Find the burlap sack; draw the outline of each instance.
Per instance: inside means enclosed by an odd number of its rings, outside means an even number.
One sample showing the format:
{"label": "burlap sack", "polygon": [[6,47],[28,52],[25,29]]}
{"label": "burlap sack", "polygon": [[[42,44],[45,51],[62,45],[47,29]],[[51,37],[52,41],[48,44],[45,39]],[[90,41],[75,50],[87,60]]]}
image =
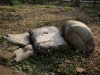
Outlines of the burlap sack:
{"label": "burlap sack", "polygon": [[35,51],[37,51],[39,53],[47,53],[49,51],[54,50],[58,50],[56,49],[60,46],[65,46],[66,45],[67,47],[67,44],[61,36],[60,32],[59,31],[56,27],[52,26],[48,26],[50,27],[44,27],[31,30],[30,29],[30,33],[29,31],[30,35]]}
{"label": "burlap sack", "polygon": [[24,33],[22,34],[8,34],[6,37],[5,35],[5,39],[9,41],[11,43],[19,45],[24,46],[28,45],[30,42],[30,38],[29,33]]}
{"label": "burlap sack", "polygon": [[17,62],[19,62],[23,60],[28,58],[29,56],[33,55],[34,51],[32,47],[32,45],[28,45],[26,46],[22,49],[23,48],[20,48],[15,51],[14,52],[16,57],[15,60]]}
{"label": "burlap sack", "polygon": [[66,22],[62,27],[62,32],[65,39],[68,43],[74,47],[74,48],[83,50],[84,51],[89,51],[90,52],[94,50],[95,44],[93,35],[90,29],[83,23],[78,21],[70,20]]}

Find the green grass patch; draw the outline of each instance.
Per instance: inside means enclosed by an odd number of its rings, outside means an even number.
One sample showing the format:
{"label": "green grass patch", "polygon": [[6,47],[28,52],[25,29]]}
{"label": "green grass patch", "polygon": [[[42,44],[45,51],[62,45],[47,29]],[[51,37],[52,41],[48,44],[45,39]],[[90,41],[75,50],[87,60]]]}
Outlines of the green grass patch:
{"label": "green grass patch", "polygon": [[72,7],[70,7],[66,6],[65,9],[66,10],[72,10]]}
{"label": "green grass patch", "polygon": [[33,8],[55,8],[55,6],[51,5],[33,5]]}
{"label": "green grass patch", "polygon": [[[55,72],[57,74],[66,74],[73,75],[71,74],[75,75],[77,73],[75,72],[76,64],[75,66],[73,60],[76,58],[77,61],[84,61],[80,59],[82,58],[83,59],[81,54],[77,53],[76,55],[76,52],[71,49],[71,47],[67,48],[63,47],[59,47],[59,49],[53,53],[51,54],[44,55],[40,54],[42,55],[35,54],[27,59],[20,62],[16,62],[14,59],[15,57],[8,60],[9,61],[2,61],[4,60],[0,59],[2,62],[0,62],[0,64],[5,65],[9,67],[13,67],[14,70],[15,68],[15,72],[20,71],[26,72],[28,75],[38,75],[40,73],[51,72]],[[68,60],[71,61],[67,63],[64,61]]]}
{"label": "green grass patch", "polygon": [[55,8],[55,6],[49,5],[45,5],[47,6],[42,6],[42,8]]}
{"label": "green grass patch", "polygon": [[86,11],[88,12],[87,13],[91,14],[95,14],[95,11],[91,9],[90,9]]}

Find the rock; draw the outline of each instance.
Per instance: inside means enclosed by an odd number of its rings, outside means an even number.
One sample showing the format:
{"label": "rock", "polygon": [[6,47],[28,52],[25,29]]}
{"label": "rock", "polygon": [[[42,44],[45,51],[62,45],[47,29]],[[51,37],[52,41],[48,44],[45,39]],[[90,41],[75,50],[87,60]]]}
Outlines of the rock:
{"label": "rock", "polygon": [[41,54],[42,53],[48,53],[52,51],[53,50],[57,50],[59,46],[69,46],[67,44],[61,36],[60,32],[59,31],[56,27],[52,26],[48,26],[50,27],[44,27],[31,30],[29,32],[33,45],[36,52]]}
{"label": "rock", "polygon": [[[25,73],[20,71],[20,72],[15,73],[15,75],[27,75]],[[14,74],[13,73],[13,75],[14,75]]]}
{"label": "rock", "polygon": [[0,51],[0,58],[5,59],[3,60],[7,60],[14,56],[14,53],[10,52],[6,50],[2,50],[4,51]]}
{"label": "rock", "polygon": [[5,39],[9,41],[11,43],[18,45],[25,46],[29,44],[30,42],[29,38],[30,39],[29,33],[24,33],[22,34],[8,34],[6,37],[5,35]]}
{"label": "rock", "polygon": [[[15,51],[14,52],[16,56],[15,60],[16,60],[16,62],[19,62],[29,57],[29,56],[33,55],[34,52],[33,49],[30,50],[30,49],[26,49],[26,48],[28,48],[28,46],[23,48],[23,49],[22,48],[20,48]],[[25,49],[25,50],[24,50]]]}
{"label": "rock", "polygon": [[87,52],[92,52],[94,50],[95,46],[94,38],[92,33],[90,29],[83,23],[78,21],[71,20],[67,21],[63,26],[62,29],[62,33],[66,41],[76,49],[80,49]]}
{"label": "rock", "polygon": [[85,69],[81,68],[76,68],[76,72],[81,73],[85,72]]}
{"label": "rock", "polygon": [[20,47],[18,46],[10,46],[12,47],[8,47],[7,49],[13,51],[14,51]]}
{"label": "rock", "polygon": [[13,72],[15,71],[11,69],[0,65],[0,75],[26,75],[26,74],[20,71],[21,72]]}

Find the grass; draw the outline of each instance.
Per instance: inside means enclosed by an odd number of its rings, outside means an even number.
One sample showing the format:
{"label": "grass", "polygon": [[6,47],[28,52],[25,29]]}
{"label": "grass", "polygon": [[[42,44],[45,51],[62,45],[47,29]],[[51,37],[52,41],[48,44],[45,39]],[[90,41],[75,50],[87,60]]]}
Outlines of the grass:
{"label": "grass", "polygon": [[[0,60],[3,62],[0,62],[0,64],[10,67],[11,67],[16,71],[14,72],[22,71],[28,74],[29,75],[37,75],[41,73],[45,73],[52,72],[57,74],[66,75],[66,74],[71,75],[75,75],[76,73],[75,69],[76,67],[80,67],[84,68],[88,66],[88,68],[91,67],[87,64],[89,63],[89,64],[93,63],[88,59],[90,58],[84,58],[84,54],[80,54],[80,52],[73,51],[73,48],[72,50],[70,46],[67,50],[67,52],[65,47],[59,47],[59,49],[56,53],[44,55],[39,55],[35,54],[29,58],[18,63],[17,62],[16,63],[14,59],[15,57],[12,58],[6,61],[5,61],[1,59]],[[2,37],[1,40],[2,40],[1,43],[2,43],[6,42],[5,41]],[[84,65],[85,63],[85,67]],[[93,72],[94,74],[94,71]]]}
{"label": "grass", "polygon": [[13,6],[13,7],[8,10],[8,11],[15,12],[20,8],[17,6]]}
{"label": "grass", "polygon": [[72,10],[72,7],[70,7],[66,6],[65,9],[68,10]]}
{"label": "grass", "polygon": [[90,14],[95,14],[95,11],[93,10],[87,10],[87,13]]}
{"label": "grass", "polygon": [[[32,8],[28,6],[29,7],[24,8],[24,9],[18,6],[11,7],[5,10],[2,10],[2,12],[0,12],[0,31],[1,31],[0,44],[6,44],[6,48],[5,48],[7,51],[7,47],[8,47],[13,44],[9,44],[3,37],[5,34],[10,33],[23,33],[29,30],[29,29],[41,27],[46,26],[50,26],[54,25],[55,26],[61,31],[61,28],[62,26],[67,20],[72,19],[84,22],[84,23],[88,24],[88,22],[90,22],[89,24],[95,23],[93,17],[92,20],[90,16],[88,19],[86,14],[85,13],[83,17],[80,13],[82,12],[73,11],[77,8],[75,8],[70,6],[63,6],[65,7],[60,6],[46,5],[32,5],[31,4]],[[91,56],[87,58],[84,57],[87,56],[83,54],[74,50],[69,47],[69,49],[62,47],[60,47],[58,51],[60,51],[61,52],[56,52],[52,54],[45,55],[41,55],[35,54],[29,58],[20,62],[19,63],[15,62],[14,57],[6,61],[5,61],[0,58],[0,64],[3,65],[13,68],[16,71],[14,72],[22,71],[26,73],[28,74],[26,75],[36,75],[40,73],[46,73],[44,74],[51,72],[55,73],[58,75],[76,75],[76,70],[75,72],[76,67],[80,67],[86,69],[88,75],[98,75],[99,73],[99,67],[98,69],[99,63],[99,59],[98,61],[94,61],[94,59],[93,55],[89,55]],[[91,10],[89,14],[93,13],[92,12]],[[95,67],[98,68],[96,71]],[[41,8],[45,8],[45,10],[43,9]],[[65,9],[64,10],[64,11],[61,10]],[[84,17],[85,16],[87,17]],[[36,18],[38,19],[35,19]],[[92,25],[91,26],[92,28]]]}
{"label": "grass", "polygon": [[[75,69],[76,67],[73,61],[68,62],[70,63],[65,63],[65,60],[72,60],[77,57],[76,61],[77,60],[78,61],[82,61],[82,59],[83,59],[81,55],[78,54],[76,57],[76,53],[72,50],[68,50],[68,52],[67,50],[65,54],[65,52],[63,53],[64,52],[60,53],[59,52],[52,54],[54,55],[50,54],[52,55],[34,55],[27,59],[23,61],[18,63],[16,62],[15,62],[14,58],[11,59],[7,61],[1,62],[0,64],[5,65],[11,67],[13,67],[13,69],[16,69],[16,73],[18,71],[23,71],[30,74],[31,75],[36,75],[43,72],[45,73],[46,72],[50,72],[48,71],[54,72],[58,74],[58,73],[65,74],[70,74],[68,75],[72,74],[76,74]],[[63,65],[65,66],[60,66]]]}
{"label": "grass", "polygon": [[55,8],[55,6],[51,5],[39,5],[41,6],[37,5],[33,5],[33,8]]}
{"label": "grass", "polygon": [[23,9],[27,6],[24,4],[25,5],[20,4],[18,5],[13,5],[10,9],[9,7],[8,11],[15,12],[19,9],[22,8]]}
{"label": "grass", "polygon": [[55,6],[49,5],[45,6],[42,6],[42,8],[55,8]]}

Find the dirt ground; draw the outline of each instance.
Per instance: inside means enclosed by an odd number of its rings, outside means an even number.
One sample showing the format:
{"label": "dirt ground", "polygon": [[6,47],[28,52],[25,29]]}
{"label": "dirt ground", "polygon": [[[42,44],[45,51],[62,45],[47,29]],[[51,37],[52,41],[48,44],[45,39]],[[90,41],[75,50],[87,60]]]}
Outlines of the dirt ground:
{"label": "dirt ground", "polygon": [[[84,60],[86,59],[82,60],[85,62],[79,62],[81,66],[82,67],[86,69],[90,75],[99,75],[100,73],[100,19],[95,15],[90,12],[90,14],[87,10],[91,10],[93,9],[89,8],[85,10],[82,10],[76,7],[68,8],[63,7],[65,6],[58,6],[50,7],[48,8],[40,5],[36,6],[28,5],[30,6],[26,6],[22,8],[18,8],[16,11],[15,8],[10,6],[0,6],[0,36],[4,36],[5,34],[12,33],[22,33],[26,32],[30,29],[32,29],[45,26],[49,26],[53,25],[59,28],[60,31],[62,26],[66,21],[71,20],[75,20],[80,21],[84,23],[90,28],[94,35],[95,41],[96,47],[95,45],[95,50],[91,54],[88,59]],[[77,65],[78,61],[72,60],[74,63],[75,64]],[[96,9],[93,10],[98,11],[100,12],[100,8]]]}

